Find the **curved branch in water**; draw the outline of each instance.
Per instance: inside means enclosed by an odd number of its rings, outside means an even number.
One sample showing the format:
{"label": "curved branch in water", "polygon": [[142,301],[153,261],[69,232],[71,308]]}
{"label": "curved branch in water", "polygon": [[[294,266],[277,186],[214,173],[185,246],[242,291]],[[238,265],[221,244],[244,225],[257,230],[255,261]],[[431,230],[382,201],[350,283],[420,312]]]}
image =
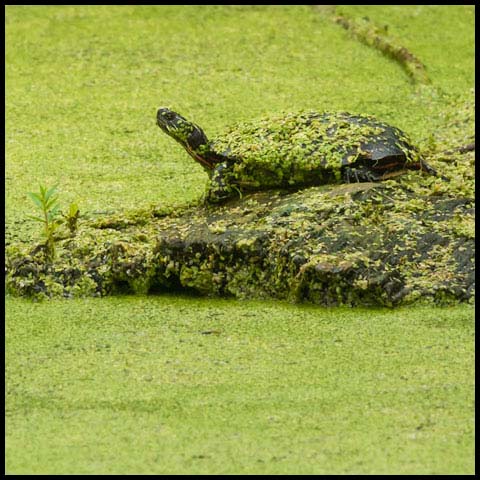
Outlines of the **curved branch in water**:
{"label": "curved branch in water", "polygon": [[399,63],[414,82],[420,84],[429,85],[431,81],[427,74],[425,66],[422,62],[405,47],[396,43],[392,38],[387,35],[387,28],[382,28],[377,26],[366,17],[359,19],[349,18],[343,14],[339,15],[335,15],[335,6],[315,6],[317,10],[321,9],[330,16],[334,22],[340,25],[344,28],[356,39],[367,45],[376,49],[385,55],[393,59]]}

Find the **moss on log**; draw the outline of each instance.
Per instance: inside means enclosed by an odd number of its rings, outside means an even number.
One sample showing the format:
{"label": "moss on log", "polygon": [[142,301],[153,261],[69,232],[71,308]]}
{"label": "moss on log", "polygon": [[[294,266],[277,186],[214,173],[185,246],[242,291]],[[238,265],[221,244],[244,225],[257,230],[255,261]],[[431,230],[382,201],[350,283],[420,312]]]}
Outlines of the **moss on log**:
{"label": "moss on log", "polygon": [[120,293],[148,293],[177,290],[191,291],[204,295],[232,296],[238,298],[273,298],[327,305],[397,305],[422,301],[442,304],[459,301],[471,301],[474,293],[474,265],[473,200],[468,198],[419,197],[393,180],[381,183],[365,183],[315,187],[295,192],[275,191],[259,192],[219,207],[199,206],[179,214],[156,217],[154,211],[138,213],[130,217],[116,216],[84,223],[77,237],[58,241],[58,258],[50,263],[41,248],[26,250],[12,245],[7,260],[7,287],[10,292],[34,297],[100,295]]}

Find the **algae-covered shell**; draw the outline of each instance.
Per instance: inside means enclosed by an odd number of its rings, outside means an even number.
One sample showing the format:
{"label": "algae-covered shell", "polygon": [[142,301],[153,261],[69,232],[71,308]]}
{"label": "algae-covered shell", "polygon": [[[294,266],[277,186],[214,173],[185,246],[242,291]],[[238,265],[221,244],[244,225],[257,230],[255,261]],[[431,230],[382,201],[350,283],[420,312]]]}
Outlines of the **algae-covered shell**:
{"label": "algae-covered shell", "polygon": [[344,165],[353,163],[360,158],[371,161],[372,165],[384,158],[394,159],[402,165],[418,161],[418,152],[404,133],[398,129],[367,115],[354,115],[346,113],[329,113],[301,112],[266,118],[256,122],[239,124],[229,128],[226,132],[212,139],[209,148],[216,153],[230,158],[260,166],[265,163],[281,161],[287,164],[292,163],[303,165],[319,164],[327,168],[337,169]]}
{"label": "algae-covered shell", "polygon": [[246,123],[237,125],[210,141],[206,149],[227,160],[214,168],[209,194],[210,201],[230,196],[230,190],[253,190],[278,187],[304,186],[353,181],[379,181],[385,173],[406,169],[422,169],[422,161],[417,150],[402,131],[367,115],[353,115],[346,113],[327,113],[304,112],[267,118],[254,123]]}

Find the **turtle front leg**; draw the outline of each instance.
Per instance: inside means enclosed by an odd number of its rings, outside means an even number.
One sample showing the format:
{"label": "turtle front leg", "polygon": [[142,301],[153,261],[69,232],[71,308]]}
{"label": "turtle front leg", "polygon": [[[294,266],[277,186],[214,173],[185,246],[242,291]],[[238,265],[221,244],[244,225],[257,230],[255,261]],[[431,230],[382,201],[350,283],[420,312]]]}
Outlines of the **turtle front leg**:
{"label": "turtle front leg", "polygon": [[342,179],[344,183],[349,183],[358,182],[356,183],[365,182],[377,182],[381,180],[382,176],[377,174],[373,172],[369,169],[365,167],[361,166],[362,167],[344,167],[342,171]]}
{"label": "turtle front leg", "polygon": [[231,183],[233,182],[228,182],[226,178],[229,170],[228,166],[225,162],[216,166],[212,172],[209,183],[207,187],[206,197],[206,201],[210,203],[219,203],[237,195],[241,195],[240,190]]}

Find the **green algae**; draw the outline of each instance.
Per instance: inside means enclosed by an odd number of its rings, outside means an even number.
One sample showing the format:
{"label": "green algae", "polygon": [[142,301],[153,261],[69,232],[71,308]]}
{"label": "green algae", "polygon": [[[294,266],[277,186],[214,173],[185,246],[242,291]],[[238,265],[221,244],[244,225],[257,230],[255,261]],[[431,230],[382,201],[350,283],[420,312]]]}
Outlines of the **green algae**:
{"label": "green algae", "polygon": [[12,474],[322,474],[447,474],[474,473],[474,332],[473,309],[467,305],[448,308],[353,309],[343,308],[322,309],[268,301],[246,302],[165,295],[160,297],[130,296],[36,303],[11,298],[7,299],[6,336],[6,471]]}

